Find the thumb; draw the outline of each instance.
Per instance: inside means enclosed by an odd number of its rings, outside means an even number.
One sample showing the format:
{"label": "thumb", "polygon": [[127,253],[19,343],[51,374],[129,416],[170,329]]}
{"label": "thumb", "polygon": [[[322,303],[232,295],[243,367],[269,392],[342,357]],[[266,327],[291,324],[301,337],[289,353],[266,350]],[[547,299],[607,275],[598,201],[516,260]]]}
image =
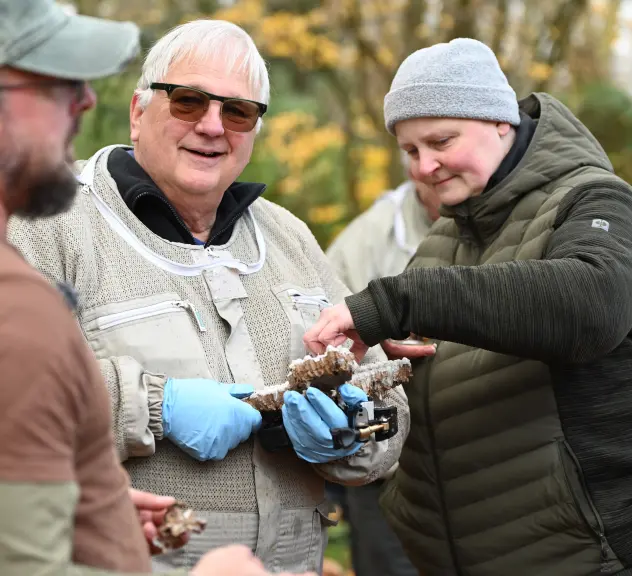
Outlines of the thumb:
{"label": "thumb", "polygon": [[250,396],[254,391],[254,386],[246,384],[229,384],[227,388],[228,393],[235,398],[240,399],[244,399]]}
{"label": "thumb", "polygon": [[158,534],[156,527],[152,522],[143,522],[142,527],[146,540],[150,542],[156,538]]}
{"label": "thumb", "polygon": [[162,496],[130,488],[129,491],[129,495],[136,508],[140,510],[162,510],[170,506],[175,503],[175,498],[168,496]]}
{"label": "thumb", "polygon": [[355,356],[357,361],[360,363],[368,351],[369,347],[362,341],[359,335],[356,330],[351,330],[347,335],[352,341],[352,345],[350,350]]}
{"label": "thumb", "polygon": [[346,405],[350,407],[354,407],[359,404],[363,402],[368,402],[368,397],[365,391],[360,388],[348,383],[345,383],[338,388],[338,392]]}

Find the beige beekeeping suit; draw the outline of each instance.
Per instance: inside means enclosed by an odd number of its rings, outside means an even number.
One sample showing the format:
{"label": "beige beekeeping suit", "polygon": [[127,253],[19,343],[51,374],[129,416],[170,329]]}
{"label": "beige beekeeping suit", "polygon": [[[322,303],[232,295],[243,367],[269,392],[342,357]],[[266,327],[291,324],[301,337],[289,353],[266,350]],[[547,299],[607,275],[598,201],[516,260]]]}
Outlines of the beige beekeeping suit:
{"label": "beige beekeeping suit", "polygon": [[[355,456],[323,465],[312,465],[298,458],[292,449],[267,454],[255,439],[242,444],[221,461],[199,463],[163,437],[161,412],[162,392],[166,378],[204,377],[223,382],[250,383],[257,389],[284,382],[289,362],[305,354],[301,335],[316,321],[323,307],[339,302],[348,294],[305,224],[277,205],[259,198],[237,222],[230,240],[223,246],[204,247],[167,241],[148,230],[127,208],[106,166],[111,147],[98,152],[82,169],[80,193],[69,213],[36,222],[13,219],[9,233],[10,241],[50,279],[72,284],[80,295],[78,321],[99,363],[110,393],[118,452],[136,488],[173,496],[186,502],[208,521],[208,528],[185,547],[154,562],[157,570],[176,565],[191,566],[207,549],[229,543],[242,543],[253,548],[268,570],[298,572],[318,570],[322,561],[327,517],[324,495],[324,478],[351,484],[365,484],[383,475],[397,460],[409,427],[408,407],[403,393],[391,392],[385,402],[398,407],[400,434],[386,442],[369,441]],[[383,357],[380,349],[369,354],[368,362]]]}

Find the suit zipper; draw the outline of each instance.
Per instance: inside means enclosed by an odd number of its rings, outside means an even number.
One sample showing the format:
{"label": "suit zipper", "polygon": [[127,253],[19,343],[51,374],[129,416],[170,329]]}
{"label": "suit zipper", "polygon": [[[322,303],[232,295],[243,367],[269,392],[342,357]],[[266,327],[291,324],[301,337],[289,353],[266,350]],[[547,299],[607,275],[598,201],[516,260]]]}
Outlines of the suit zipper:
{"label": "suit zipper", "polygon": [[439,460],[436,451],[436,446],[434,432],[432,428],[430,417],[430,388],[427,384],[425,392],[425,411],[429,438],[431,447],[432,455],[437,477],[437,486],[441,503],[442,513],[444,520],[449,547],[455,572],[457,576],[463,576],[463,573],[458,563],[457,554],[450,524],[443,486],[440,475]]}
{"label": "suit zipper", "polygon": [[98,330],[104,330],[165,314],[171,313],[175,310],[182,310],[190,316],[197,326],[199,332],[203,333],[207,331],[206,325],[198,311],[191,302],[184,300],[171,300],[156,304],[128,310],[99,317],[96,320]]}
{"label": "suit zipper", "polygon": [[294,304],[301,305],[301,304],[318,306],[321,310],[332,305],[326,297],[327,296],[315,296],[307,294],[301,293],[295,290],[289,290],[288,294]]}
{"label": "suit zipper", "polygon": [[205,333],[207,330],[206,325],[204,321],[195,306],[191,302],[187,301],[180,301],[175,303],[175,306],[184,310],[190,313],[194,320],[200,332]]}
{"label": "suit zipper", "polygon": [[236,221],[245,213],[243,211],[232,218],[229,222],[223,229],[212,235],[209,238],[205,244],[205,248],[206,247],[210,246],[214,239],[218,237],[233,226]]}

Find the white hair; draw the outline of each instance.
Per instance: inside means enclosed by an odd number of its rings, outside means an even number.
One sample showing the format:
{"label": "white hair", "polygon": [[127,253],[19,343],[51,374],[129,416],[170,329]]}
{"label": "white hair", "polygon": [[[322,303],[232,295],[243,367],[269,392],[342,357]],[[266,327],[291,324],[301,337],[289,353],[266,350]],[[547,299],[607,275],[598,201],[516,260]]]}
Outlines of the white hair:
{"label": "white hair", "polygon": [[149,87],[151,83],[164,81],[170,66],[191,55],[195,58],[211,58],[225,65],[228,73],[244,73],[247,77],[253,95],[252,99],[267,104],[269,103],[270,89],[267,67],[252,39],[242,28],[232,23],[221,20],[199,19],[177,26],[155,43],[145,58],[135,92],[138,96],[139,105],[144,109],[150,102],[153,92]]}

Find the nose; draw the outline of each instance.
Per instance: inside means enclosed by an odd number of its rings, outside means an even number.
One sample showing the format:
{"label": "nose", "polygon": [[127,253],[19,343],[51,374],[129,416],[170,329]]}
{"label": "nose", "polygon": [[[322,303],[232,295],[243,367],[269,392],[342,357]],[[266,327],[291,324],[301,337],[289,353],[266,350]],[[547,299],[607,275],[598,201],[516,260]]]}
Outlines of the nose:
{"label": "nose", "polygon": [[217,101],[211,101],[208,109],[204,115],[195,125],[194,129],[196,133],[204,135],[216,137],[224,134],[224,129],[221,117],[221,103]]}
{"label": "nose", "polygon": [[84,87],[83,91],[80,97],[77,102],[76,107],[77,113],[82,113],[87,111],[95,107],[97,101],[97,97],[95,92],[90,84],[86,83]]}
{"label": "nose", "polygon": [[431,152],[421,152],[420,150],[418,160],[413,168],[417,173],[417,179],[423,180],[434,173],[440,166],[440,164]]}

